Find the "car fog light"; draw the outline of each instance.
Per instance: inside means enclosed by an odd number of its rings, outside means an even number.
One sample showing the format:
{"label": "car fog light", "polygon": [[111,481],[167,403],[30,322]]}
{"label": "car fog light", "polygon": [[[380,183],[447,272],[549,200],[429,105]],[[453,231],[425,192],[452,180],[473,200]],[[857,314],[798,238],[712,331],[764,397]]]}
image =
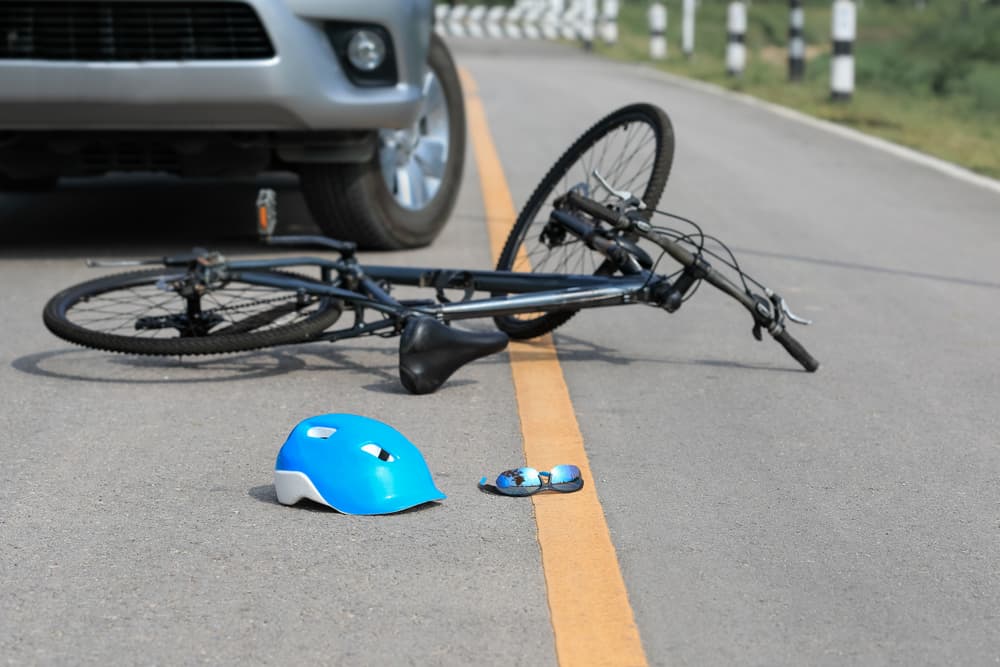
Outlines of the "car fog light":
{"label": "car fog light", "polygon": [[363,72],[371,72],[380,66],[386,58],[386,44],[379,35],[372,31],[362,29],[355,32],[348,43],[347,53],[348,59],[352,66]]}

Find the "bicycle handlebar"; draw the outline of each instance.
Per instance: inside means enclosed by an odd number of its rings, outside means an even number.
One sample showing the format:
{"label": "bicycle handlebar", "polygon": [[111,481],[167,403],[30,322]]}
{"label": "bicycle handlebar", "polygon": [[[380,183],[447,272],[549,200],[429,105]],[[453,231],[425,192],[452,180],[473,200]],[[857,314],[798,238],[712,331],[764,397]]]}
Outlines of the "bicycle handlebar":
{"label": "bicycle handlebar", "polygon": [[788,353],[808,372],[814,372],[819,369],[820,364],[797,340],[788,333],[787,329],[782,326],[778,332],[772,332],[772,337],[783,346]]}
{"label": "bicycle handlebar", "polygon": [[[611,209],[597,202],[574,191],[570,191],[562,198],[572,207],[578,209],[594,217],[604,221],[616,227],[626,227],[631,226],[632,220],[627,216]],[[556,205],[558,208],[559,200],[556,200]]]}
{"label": "bicycle handlebar", "polygon": [[[775,307],[765,313],[758,306],[758,300],[709,265],[702,257],[691,252],[673,240],[661,234],[647,233],[646,237],[656,244],[688,270],[741,303],[752,315],[756,324],[767,330],[778,343],[808,372],[815,372],[821,365],[787,330],[781,320],[782,316]],[[642,223],[574,191],[570,191],[562,198],[569,206],[616,227],[625,229],[639,227]]]}

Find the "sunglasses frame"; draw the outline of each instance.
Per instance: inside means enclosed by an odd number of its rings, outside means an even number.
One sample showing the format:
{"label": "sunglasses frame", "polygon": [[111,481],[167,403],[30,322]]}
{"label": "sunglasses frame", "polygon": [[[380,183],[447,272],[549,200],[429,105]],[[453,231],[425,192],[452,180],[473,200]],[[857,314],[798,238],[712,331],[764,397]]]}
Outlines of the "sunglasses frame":
{"label": "sunglasses frame", "polygon": [[[517,468],[503,471],[496,477],[497,484],[488,484],[485,476],[481,478],[478,485],[481,490],[498,495],[513,497],[527,497],[548,489],[560,493],[570,493],[578,491],[584,487],[584,481],[581,472],[577,466],[570,464],[560,464],[551,468],[570,467],[576,469],[577,475],[573,481],[578,481],[579,485],[569,489],[561,489],[552,484],[551,479],[552,475],[551,471],[540,471],[528,466],[524,466]],[[498,482],[505,476],[513,477],[519,471],[533,471],[538,477],[540,482],[539,486],[523,486],[517,485],[510,487],[501,487]],[[527,491],[523,493],[510,493],[509,489],[521,489]],[[570,482],[561,482],[558,484],[565,484]]]}

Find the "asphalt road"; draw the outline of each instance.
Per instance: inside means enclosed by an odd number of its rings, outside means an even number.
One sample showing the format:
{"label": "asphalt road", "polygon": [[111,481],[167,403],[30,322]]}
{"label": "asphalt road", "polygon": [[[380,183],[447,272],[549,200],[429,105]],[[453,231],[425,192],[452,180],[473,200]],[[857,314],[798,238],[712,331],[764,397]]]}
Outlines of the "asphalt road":
{"label": "asphalt road", "polygon": [[[733,303],[705,288],[675,316],[643,307],[581,313],[554,338],[649,664],[987,664],[1000,660],[1000,441],[997,437],[1000,347],[1000,194],[742,102],[550,45],[461,42],[456,60],[475,78],[515,203],[522,202],[557,155],[595,119],[630,101],[656,102],[671,114],[678,140],[673,172],[661,205],[693,218],[735,248],[747,269],[780,291],[816,326],[795,333],[824,364],[817,374],[805,374],[776,344],[751,339],[749,318]],[[475,481],[521,462],[520,426],[507,355],[470,364],[434,395],[410,397],[397,385],[395,341],[298,346],[199,361],[133,358],[74,348],[46,332],[39,313],[50,294],[94,275],[82,262],[89,256],[156,256],[202,243],[249,254],[255,183],[178,185],[157,178],[121,178],[99,183],[75,182],[52,195],[0,196],[0,582],[0,659],[9,664],[284,664],[553,665],[557,660],[531,503],[481,495]],[[421,448],[447,501],[388,517],[359,517],[277,504],[271,483],[274,456],[289,430],[303,417],[333,411],[365,413],[393,424]],[[428,250],[377,256],[377,262],[473,267],[490,265],[481,192],[471,153],[460,202],[444,236]],[[293,180],[277,180],[286,231],[311,225]]]}

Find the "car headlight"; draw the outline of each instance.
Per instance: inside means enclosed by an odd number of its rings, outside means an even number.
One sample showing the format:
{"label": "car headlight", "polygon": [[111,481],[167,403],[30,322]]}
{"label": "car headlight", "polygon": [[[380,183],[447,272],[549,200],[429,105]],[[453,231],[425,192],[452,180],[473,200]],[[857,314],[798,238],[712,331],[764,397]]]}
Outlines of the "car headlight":
{"label": "car headlight", "polygon": [[377,33],[369,30],[359,29],[354,32],[348,43],[347,50],[347,56],[350,63],[361,72],[370,72],[376,69],[384,62],[386,53],[386,44]]}
{"label": "car headlight", "polygon": [[396,85],[398,77],[392,40],[390,34],[384,27],[372,24],[338,22],[325,22],[324,29],[346,75],[355,85],[368,87]]}

